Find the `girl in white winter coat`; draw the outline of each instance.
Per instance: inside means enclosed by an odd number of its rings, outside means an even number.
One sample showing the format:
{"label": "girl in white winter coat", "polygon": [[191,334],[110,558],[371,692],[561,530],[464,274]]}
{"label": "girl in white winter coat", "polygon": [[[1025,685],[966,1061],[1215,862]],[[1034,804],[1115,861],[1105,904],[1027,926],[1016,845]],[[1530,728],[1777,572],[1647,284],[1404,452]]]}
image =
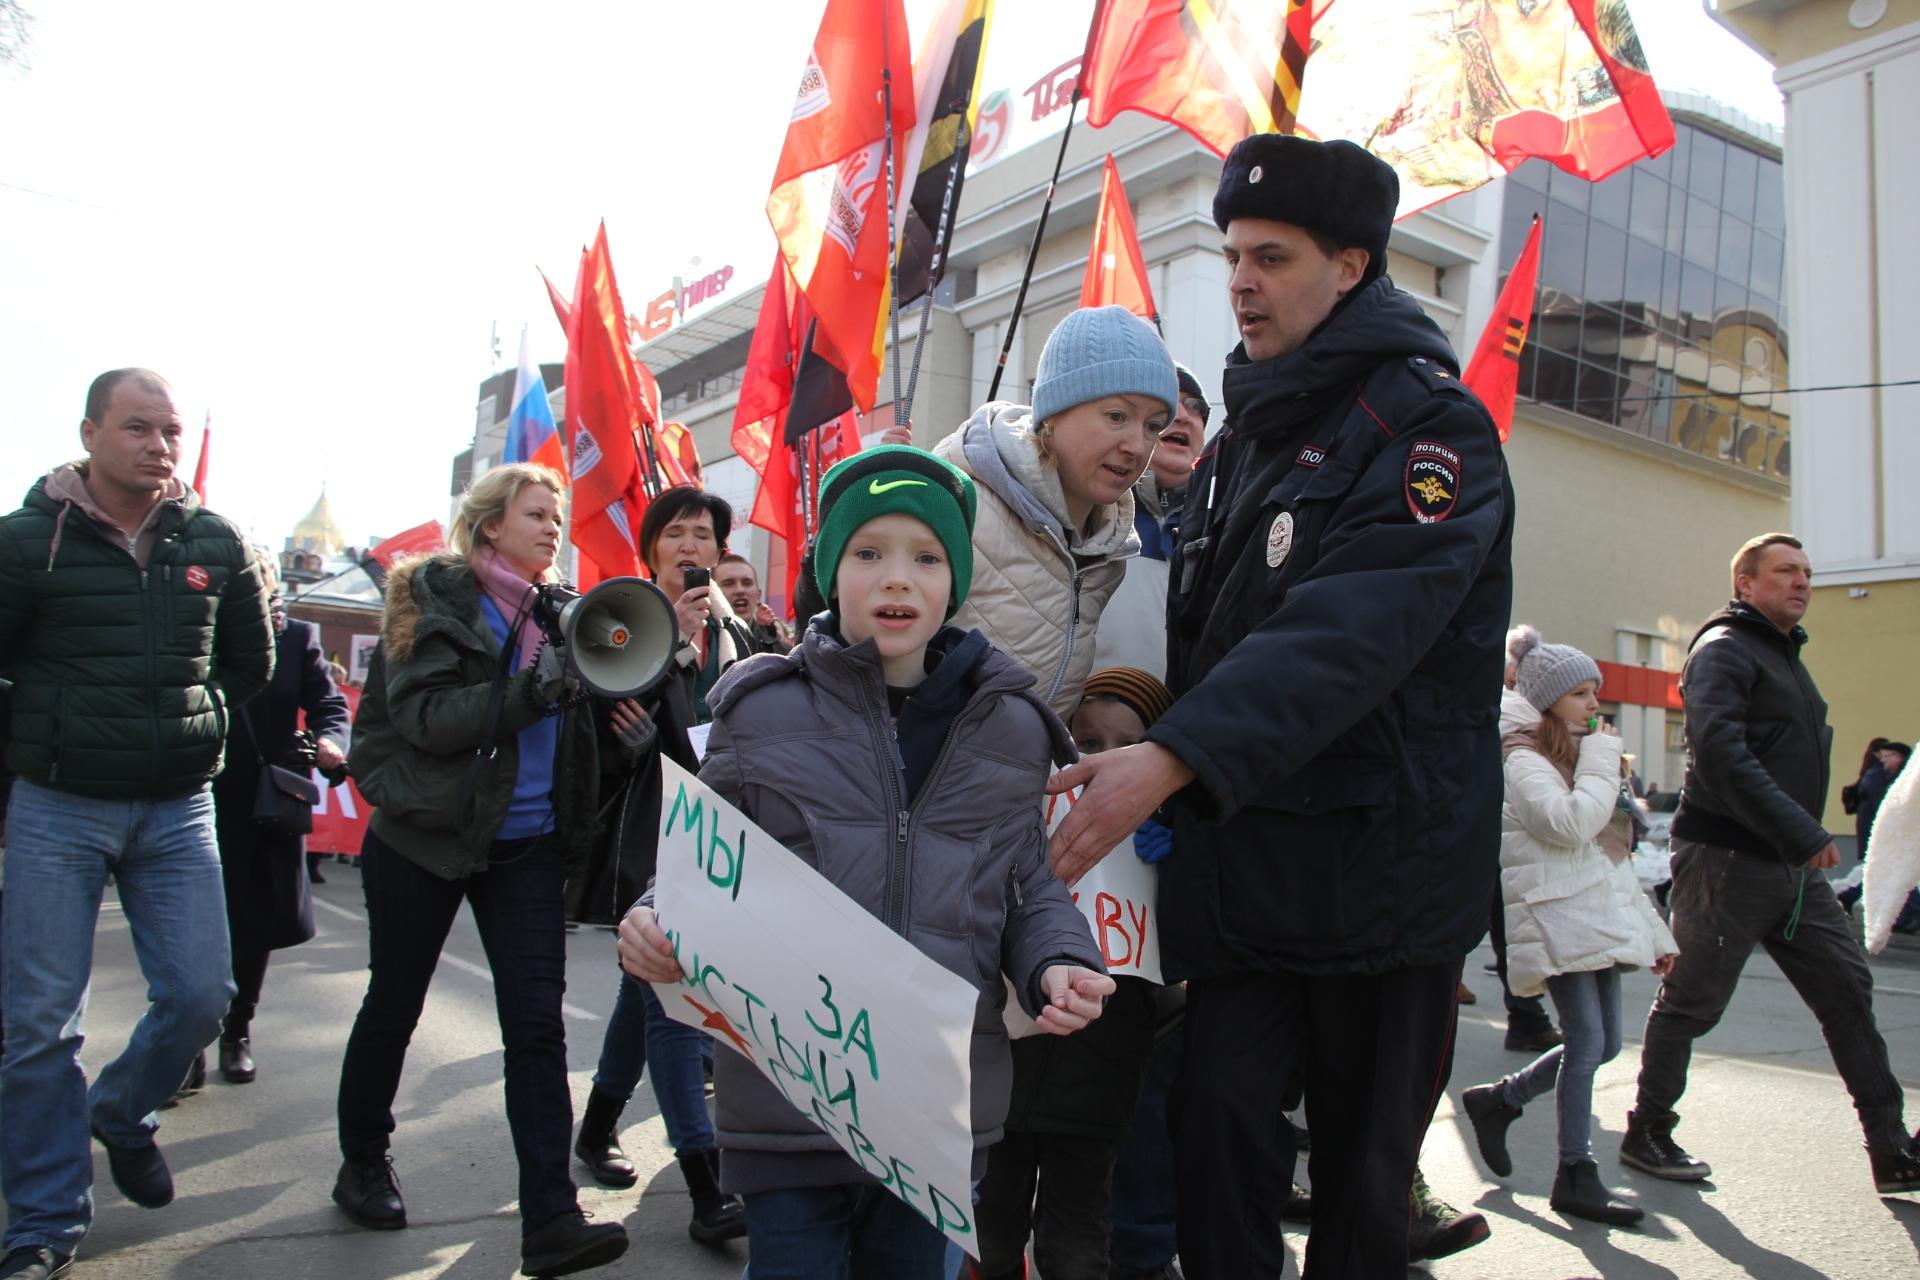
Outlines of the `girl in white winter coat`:
{"label": "girl in white winter coat", "polygon": [[1557,1087],[1559,1165],[1549,1204],[1567,1216],[1630,1226],[1643,1218],[1642,1210],[1613,1200],[1599,1180],[1589,1141],[1593,1079],[1599,1066],[1617,1056],[1621,1046],[1619,974],[1624,966],[1645,966],[1663,974],[1678,950],[1671,934],[1639,887],[1631,862],[1630,800],[1624,789],[1621,739],[1597,727],[1600,670],[1592,658],[1572,647],[1539,644],[1537,634],[1518,659],[1515,689],[1541,716],[1503,737],[1506,789],[1501,858],[1510,986],[1516,995],[1534,995],[1544,987],[1555,1004],[1566,1040],[1511,1076],[1467,1091],[1463,1099],[1482,1157],[1496,1176],[1512,1173],[1504,1135],[1526,1103]]}

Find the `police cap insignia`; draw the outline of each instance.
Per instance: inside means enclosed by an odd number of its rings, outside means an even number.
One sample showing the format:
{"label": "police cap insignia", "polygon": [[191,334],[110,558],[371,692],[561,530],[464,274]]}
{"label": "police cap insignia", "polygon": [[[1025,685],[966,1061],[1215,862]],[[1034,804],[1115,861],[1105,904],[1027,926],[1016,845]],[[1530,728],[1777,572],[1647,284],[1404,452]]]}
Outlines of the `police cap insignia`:
{"label": "police cap insignia", "polygon": [[1406,494],[1409,507],[1416,520],[1422,523],[1437,523],[1450,515],[1456,503],[1461,484],[1461,460],[1459,454],[1450,447],[1432,441],[1415,441],[1410,450],[1405,475]]}

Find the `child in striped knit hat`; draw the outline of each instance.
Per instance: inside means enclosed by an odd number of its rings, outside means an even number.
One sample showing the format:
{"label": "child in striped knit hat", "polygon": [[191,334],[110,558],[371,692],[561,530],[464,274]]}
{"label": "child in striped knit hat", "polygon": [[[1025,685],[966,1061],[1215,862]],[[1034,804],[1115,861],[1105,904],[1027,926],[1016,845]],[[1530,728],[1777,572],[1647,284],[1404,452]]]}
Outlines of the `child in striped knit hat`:
{"label": "child in striped knit hat", "polygon": [[[1133,1117],[1153,1047],[1156,986],[1141,978],[1117,975],[1101,1019],[1071,1037],[1032,1036],[1014,1041],[1012,1102],[1004,1138],[990,1151],[977,1209],[982,1259],[965,1273],[969,1280],[1001,1280],[1026,1276],[1025,1253],[1030,1233],[1040,1274],[1049,1278],[1109,1275],[1109,1203],[1116,1156]],[[1092,674],[1068,727],[1083,756],[1136,744],[1173,701],[1163,682],[1135,668],[1113,667]],[[1149,820],[1134,837],[1134,851],[1146,862],[1156,862],[1170,850],[1171,831]]]}

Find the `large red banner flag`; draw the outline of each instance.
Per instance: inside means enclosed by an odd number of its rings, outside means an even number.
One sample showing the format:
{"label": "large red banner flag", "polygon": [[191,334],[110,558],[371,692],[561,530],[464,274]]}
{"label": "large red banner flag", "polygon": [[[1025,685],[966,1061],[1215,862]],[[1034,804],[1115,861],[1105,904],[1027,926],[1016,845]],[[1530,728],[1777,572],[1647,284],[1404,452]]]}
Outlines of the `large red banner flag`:
{"label": "large red banner flag", "polygon": [[887,305],[892,231],[888,218],[887,147],[888,116],[881,86],[890,78],[895,182],[907,179],[906,151],[915,119],[911,52],[903,0],[829,0],[799,86],[766,208],[783,257],[797,289],[806,296],[833,348],[843,354],[850,391],[863,411],[872,407],[880,369],[880,318]]}
{"label": "large red banner flag", "polygon": [[638,573],[635,505],[645,507],[635,440],[643,416],[640,375],[626,341],[627,321],[612,269],[604,222],[583,257],[571,307],[564,407],[571,482],[569,524],[570,541],[606,577]]}
{"label": "large red banner flag", "polygon": [[1178,125],[1223,157],[1237,141],[1259,132],[1293,133],[1311,41],[1315,7],[1311,0],[1098,0],[1079,83],[1088,103],[1088,125],[1102,127],[1121,111],[1131,109]]}
{"label": "large red banner flag", "polygon": [[1502,443],[1509,439],[1517,392],[1519,369],[1534,312],[1538,264],[1542,232],[1542,220],[1536,215],[1526,242],[1500,294],[1462,380],[1482,400],[1496,424]]}
{"label": "large red banner flag", "polygon": [[1152,295],[1129,201],[1111,153],[1106,158],[1099,206],[1080,298],[1080,307],[1121,306],[1159,326],[1159,318]]}
{"label": "large red banner flag", "polygon": [[1530,0],[1525,4],[1410,4],[1397,0],[1099,0],[1080,79],[1092,125],[1102,125],[1120,110],[1134,109],[1178,124],[1221,155],[1255,131],[1293,131],[1313,138],[1354,140],[1389,164],[1400,178],[1400,217],[1474,188],[1536,156],[1593,182],[1674,144],[1674,128],[1650,74],[1625,0]]}

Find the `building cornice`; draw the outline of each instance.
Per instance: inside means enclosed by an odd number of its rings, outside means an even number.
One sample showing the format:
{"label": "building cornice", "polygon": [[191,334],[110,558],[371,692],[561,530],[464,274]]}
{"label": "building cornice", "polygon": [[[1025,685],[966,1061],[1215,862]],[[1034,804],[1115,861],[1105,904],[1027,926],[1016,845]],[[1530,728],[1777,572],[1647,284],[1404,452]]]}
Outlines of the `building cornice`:
{"label": "building cornice", "polygon": [[1801,89],[1865,70],[1920,47],[1920,23],[1910,23],[1882,33],[1862,38],[1845,46],[1778,68],[1773,78],[1783,91],[1790,94]]}

